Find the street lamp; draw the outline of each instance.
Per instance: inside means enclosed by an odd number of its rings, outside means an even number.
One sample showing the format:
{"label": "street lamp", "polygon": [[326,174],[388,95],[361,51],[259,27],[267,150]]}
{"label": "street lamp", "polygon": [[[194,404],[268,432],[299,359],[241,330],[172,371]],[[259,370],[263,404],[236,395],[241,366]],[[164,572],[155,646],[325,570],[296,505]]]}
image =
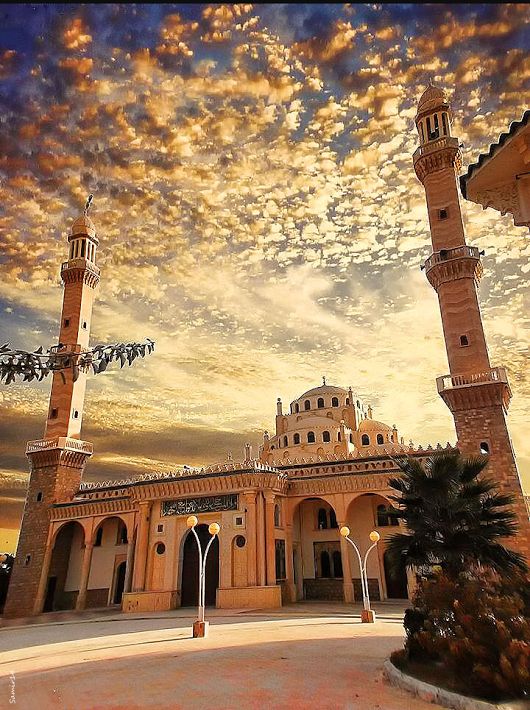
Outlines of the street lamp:
{"label": "street lamp", "polygon": [[198,618],[193,625],[193,637],[205,637],[208,635],[209,623],[204,620],[205,601],[205,575],[207,556],[210,548],[215,538],[218,534],[220,530],[220,525],[215,522],[210,524],[208,529],[211,536],[203,555],[200,541],[195,528],[198,523],[198,518],[193,515],[187,518],[186,524],[195,537],[197,543],[199,556],[199,579]]}
{"label": "street lamp", "polygon": [[361,621],[364,623],[375,623],[375,612],[370,607],[367,573],[366,569],[368,554],[376,547],[381,535],[376,531],[372,531],[369,536],[370,539],[373,544],[369,547],[365,554],[363,562],[359,549],[356,544],[349,536],[350,530],[346,525],[340,528],[340,534],[352,545],[357,555],[360,569],[362,593],[363,597],[363,609],[361,613]]}

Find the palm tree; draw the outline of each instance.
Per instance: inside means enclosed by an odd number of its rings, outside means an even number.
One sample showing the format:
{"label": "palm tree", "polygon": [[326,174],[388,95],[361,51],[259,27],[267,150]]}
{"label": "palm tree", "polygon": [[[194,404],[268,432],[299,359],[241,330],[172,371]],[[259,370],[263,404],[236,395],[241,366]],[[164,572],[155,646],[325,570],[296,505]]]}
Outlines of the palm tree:
{"label": "palm tree", "polygon": [[458,452],[444,453],[431,456],[423,466],[417,459],[406,457],[393,459],[402,471],[401,477],[390,480],[389,485],[400,494],[391,498],[398,505],[399,517],[405,523],[407,531],[395,534],[389,539],[387,547],[390,564],[396,569],[405,565],[409,567],[440,565],[448,575],[455,577],[461,572],[478,565],[488,567],[502,574],[525,573],[527,569],[524,556],[505,547],[499,540],[515,536],[517,531],[516,515],[509,507],[513,502],[513,496],[500,493],[496,482],[480,476],[489,459],[485,456],[465,458]]}

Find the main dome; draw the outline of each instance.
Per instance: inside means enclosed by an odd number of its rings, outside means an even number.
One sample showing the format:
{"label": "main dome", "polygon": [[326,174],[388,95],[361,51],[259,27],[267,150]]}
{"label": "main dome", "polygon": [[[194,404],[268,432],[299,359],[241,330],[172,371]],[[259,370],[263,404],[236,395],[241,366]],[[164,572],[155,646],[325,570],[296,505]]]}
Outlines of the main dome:
{"label": "main dome", "polygon": [[307,391],[298,397],[297,400],[302,399],[308,397],[321,395],[328,394],[340,394],[347,395],[349,391],[341,387],[329,385],[321,385],[321,386],[314,388]]}

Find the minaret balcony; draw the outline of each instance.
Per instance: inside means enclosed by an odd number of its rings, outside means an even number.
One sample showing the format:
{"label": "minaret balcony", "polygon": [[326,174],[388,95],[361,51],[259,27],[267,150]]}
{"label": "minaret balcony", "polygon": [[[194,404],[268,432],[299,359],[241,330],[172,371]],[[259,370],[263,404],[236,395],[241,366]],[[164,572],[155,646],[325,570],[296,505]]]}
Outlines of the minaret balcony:
{"label": "minaret balcony", "polygon": [[413,162],[415,171],[418,178],[423,184],[426,175],[448,168],[454,169],[458,173],[461,168],[461,157],[458,138],[450,136],[444,136],[421,145],[416,150],[413,154]]}
{"label": "minaret balcony", "polygon": [[446,375],[436,378],[438,392],[452,411],[476,407],[502,405],[507,412],[511,398],[511,394],[506,367],[495,367],[481,372],[456,375]]}
{"label": "minaret balcony", "polygon": [[442,283],[464,277],[474,278],[476,283],[478,284],[483,274],[483,269],[480,257],[481,254],[478,248],[466,245],[462,245],[454,248],[441,250],[432,254],[424,263],[421,268],[425,270],[427,278],[433,287],[436,288]]}
{"label": "minaret balcony", "polygon": [[54,437],[56,438],[41,440],[36,440],[27,442],[26,453],[27,454],[54,449],[63,449],[82,453],[92,455],[93,451],[93,445],[92,443],[68,437]]}
{"label": "minaret balcony", "polygon": [[463,245],[451,249],[447,249],[435,252],[425,261],[424,268],[427,273],[436,264],[454,259],[463,258],[471,258],[480,260],[480,250],[476,247]]}
{"label": "minaret balcony", "polygon": [[457,152],[459,148],[459,139],[456,137],[448,136],[444,136],[435,140],[427,142],[419,146],[413,154],[413,160],[415,161],[419,158],[429,155],[445,148],[454,148]]}
{"label": "minaret balcony", "polygon": [[98,285],[100,278],[100,269],[93,263],[84,258],[74,258],[61,264],[61,277],[64,283],[83,281],[93,287]]}

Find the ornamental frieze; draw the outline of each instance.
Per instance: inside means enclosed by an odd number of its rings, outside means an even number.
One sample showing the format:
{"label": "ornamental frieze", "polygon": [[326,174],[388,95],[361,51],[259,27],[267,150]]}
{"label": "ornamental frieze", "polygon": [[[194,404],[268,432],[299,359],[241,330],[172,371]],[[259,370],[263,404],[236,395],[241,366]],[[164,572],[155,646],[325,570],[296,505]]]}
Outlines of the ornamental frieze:
{"label": "ornamental frieze", "polygon": [[170,501],[163,501],[161,512],[162,516],[177,515],[189,515],[199,513],[217,512],[238,509],[238,494],[223,495],[203,497],[189,498]]}

